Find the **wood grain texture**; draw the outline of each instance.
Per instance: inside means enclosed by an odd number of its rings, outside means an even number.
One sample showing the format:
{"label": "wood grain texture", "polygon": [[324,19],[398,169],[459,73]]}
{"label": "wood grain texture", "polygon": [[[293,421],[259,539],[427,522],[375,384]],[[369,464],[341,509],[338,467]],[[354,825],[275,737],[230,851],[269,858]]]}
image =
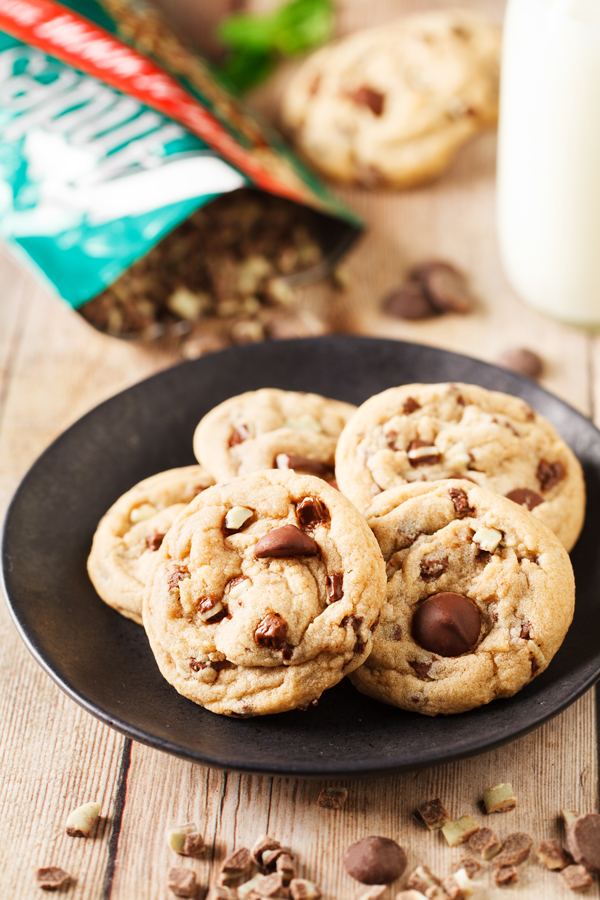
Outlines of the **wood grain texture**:
{"label": "wood grain texture", "polygon": [[[362,890],[342,869],[341,854],[351,842],[372,833],[394,837],[406,847],[410,868],[422,862],[444,876],[461,854],[414,822],[411,812],[424,800],[440,796],[455,817],[468,813],[503,837],[513,830],[527,830],[535,840],[561,836],[557,815],[561,805],[589,812],[598,809],[598,763],[594,696],[592,691],[550,723],[518,741],[477,758],[391,778],[343,782],[350,792],[343,811],[319,810],[315,801],[325,782],[228,774],[187,763],[126,740],[79,709],[38,668],[17,636],[4,604],[0,604],[0,898],[42,897],[33,877],[39,865],[60,865],[76,879],[64,896],[89,900],[165,900],[167,869],[180,862],[193,868],[204,886],[216,875],[216,863],[235,847],[251,844],[259,832],[270,831],[297,853],[301,874],[322,884],[325,900],[354,900]],[[341,301],[348,326],[357,332],[415,340],[493,360],[504,347],[525,345],[537,350],[547,363],[543,384],[600,422],[600,339],[542,317],[519,302],[504,279],[497,253],[494,224],[494,136],[488,133],[467,146],[447,176],[429,187],[401,194],[344,190],[343,195],[369,222],[369,232],[348,263],[352,283]],[[42,289],[4,254],[0,258],[0,516],[25,470],[50,441],[79,416],[110,395],[178,360],[177,347],[171,342],[142,346],[103,337]],[[411,263],[427,257],[448,257],[468,271],[480,304],[472,317],[450,316],[422,323],[402,323],[380,315],[379,303],[385,292],[400,282]],[[419,0],[343,0],[339,29],[344,31],[417,8]],[[546,872],[533,860],[520,870],[520,882],[508,889],[513,899],[572,897],[558,876]],[[181,860],[165,845],[165,826],[195,820],[210,849],[198,860]],[[71,839],[64,834],[64,821],[70,809],[91,798],[101,801],[103,818],[94,840]],[[486,818],[477,806],[486,786],[510,780],[520,800],[516,811]],[[272,116],[286,73],[285,67],[266,92],[258,92],[256,100]],[[502,0],[461,0],[500,19]],[[501,898],[506,894],[484,880],[477,897]],[[586,896],[600,897],[597,884]]]}

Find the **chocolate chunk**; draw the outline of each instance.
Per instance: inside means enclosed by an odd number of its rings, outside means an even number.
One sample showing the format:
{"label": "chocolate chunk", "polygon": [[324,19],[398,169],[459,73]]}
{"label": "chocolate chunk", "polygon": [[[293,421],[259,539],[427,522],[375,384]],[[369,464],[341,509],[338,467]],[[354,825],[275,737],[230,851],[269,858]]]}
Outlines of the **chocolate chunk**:
{"label": "chocolate chunk", "polygon": [[236,427],[230,437],[229,442],[229,447],[232,447],[238,444],[242,443],[250,437],[251,437],[250,433],[247,427],[243,424]]}
{"label": "chocolate chunk", "polygon": [[170,590],[176,590],[178,587],[180,581],[186,578],[190,577],[187,568],[180,566],[175,566],[170,575],[168,581],[168,585]]}
{"label": "chocolate chunk", "polygon": [[518,874],[516,868],[511,865],[505,865],[496,869],[494,873],[494,881],[499,886],[503,886],[518,881]]}
{"label": "chocolate chunk", "polygon": [[228,660],[223,660],[219,661],[214,661],[210,663],[211,666],[215,671],[220,672],[221,670],[234,668],[236,665]]}
{"label": "chocolate chunk", "polygon": [[533,656],[531,659],[531,673],[532,679],[536,675],[539,670],[539,665],[537,661]]}
{"label": "chocolate chunk", "polygon": [[501,849],[501,843],[493,831],[486,827],[481,827],[475,834],[471,836],[468,843],[471,850],[480,855],[483,860],[488,860],[495,856]]}
{"label": "chocolate chunk", "polygon": [[325,505],[318,498],[312,497],[305,497],[296,507],[296,511],[302,531],[310,531],[322,524],[329,522],[329,514]]}
{"label": "chocolate chunk", "polygon": [[168,877],[168,885],[169,889],[175,896],[183,898],[191,898],[196,894],[197,888],[197,882],[195,872],[184,867],[174,867],[169,870]]}
{"label": "chocolate chunk", "polygon": [[595,872],[600,872],[600,814],[586,814],[575,819],[567,830],[567,845],[576,863],[581,863],[588,869]]}
{"label": "chocolate chunk", "polygon": [[327,576],[327,595],[328,603],[330,604],[339,600],[343,597],[343,575],[340,573],[335,573]]}
{"label": "chocolate chunk", "polygon": [[430,465],[440,462],[441,454],[433,444],[432,446],[429,442],[417,439],[410,442],[407,453],[410,465],[416,467],[423,465]]}
{"label": "chocolate chunk", "polygon": [[274,467],[281,469],[290,469],[298,473],[313,475],[324,480],[332,478],[334,474],[333,466],[322,461],[308,458],[299,454],[289,453],[278,453],[275,459]]}
{"label": "chocolate chunk", "polygon": [[536,854],[540,863],[548,869],[554,871],[563,869],[572,862],[570,855],[553,839],[548,841],[542,841],[536,850]]}
{"label": "chocolate chunk", "polygon": [[345,616],[341,621],[341,626],[345,627],[350,623],[355,633],[358,633],[363,622],[363,616],[350,615],[352,616]]}
{"label": "chocolate chunk", "polygon": [[544,502],[544,498],[534,491],[527,488],[517,488],[505,495],[508,499],[524,507],[530,511],[540,504]]}
{"label": "chocolate chunk", "polygon": [[197,612],[203,620],[212,623],[219,621],[228,616],[228,608],[223,604],[219,598],[208,596],[200,599],[197,603]]}
{"label": "chocolate chunk", "polygon": [[498,358],[498,363],[505,368],[533,379],[537,379],[542,375],[543,369],[543,362],[539,355],[532,351],[526,348],[510,348],[503,352]]}
{"label": "chocolate chunk", "polygon": [[575,891],[579,891],[586,890],[594,885],[593,879],[587,870],[583,865],[570,865],[564,869],[559,873],[566,883],[570,890]]}
{"label": "chocolate chunk", "polygon": [[70,875],[58,867],[42,867],[37,870],[36,875],[38,886],[44,890],[58,890],[67,885],[70,880]]}
{"label": "chocolate chunk", "polygon": [[420,805],[417,810],[418,813],[427,827],[430,831],[437,830],[446,822],[452,820],[444,805],[440,799],[436,798]]}
{"label": "chocolate chunk", "polygon": [[423,680],[431,680],[429,677],[429,672],[431,668],[431,663],[426,663],[415,661],[409,661],[409,664],[413,669],[419,678]]}
{"label": "chocolate chunk", "polygon": [[411,414],[422,407],[413,397],[408,397],[405,401],[403,405],[403,414],[407,415]]}
{"label": "chocolate chunk", "polygon": [[200,661],[192,657],[188,659],[189,666],[193,671],[197,672],[208,667],[210,663],[206,661]]}
{"label": "chocolate chunk", "polygon": [[530,635],[531,623],[525,619],[521,624],[520,638],[524,640],[530,640]]}
{"label": "chocolate chunk", "polygon": [[412,635],[415,641],[425,649],[442,656],[457,657],[472,650],[476,644],[481,630],[481,616],[477,607],[465,597],[456,593],[444,592],[429,597],[419,606],[413,617],[412,624]]}
{"label": "chocolate chunk", "polygon": [[435,309],[441,312],[449,312],[467,313],[472,310],[474,303],[463,275],[451,264],[441,261],[428,261],[412,269],[410,274],[412,278],[422,285],[430,302]]}
{"label": "chocolate chunk", "polygon": [[398,289],[394,290],[385,297],[382,304],[383,311],[391,316],[406,320],[419,320],[434,317],[436,312],[426,295],[421,285],[414,283],[407,283]]}
{"label": "chocolate chunk", "polygon": [[542,492],[546,492],[560,482],[565,477],[565,470],[563,465],[559,462],[549,463],[545,460],[541,460],[538,465],[536,475]]}
{"label": "chocolate chunk", "polygon": [[372,111],[375,116],[380,117],[383,113],[385,100],[385,96],[379,92],[367,86],[363,86],[350,94],[351,99],[358,105],[367,107]]}
{"label": "chocolate chunk", "polygon": [[260,647],[275,650],[281,650],[284,646],[288,628],[288,623],[276,614],[267,614],[261,621],[257,627],[254,634],[256,644]]}
{"label": "chocolate chunk", "polygon": [[449,495],[453,503],[457,516],[460,518],[477,515],[475,509],[469,506],[468,497],[464,489],[458,488],[451,488],[449,491]]}
{"label": "chocolate chunk", "polygon": [[519,832],[508,835],[504,843],[501,851],[494,859],[494,865],[499,867],[506,866],[515,866],[521,864],[529,857],[532,841],[528,834]]}
{"label": "chocolate chunk", "polygon": [[157,551],[160,547],[166,534],[156,532],[146,538],[146,544],[148,548],[152,551]]}
{"label": "chocolate chunk", "polygon": [[343,864],[350,875],[358,881],[365,884],[388,884],[401,876],[407,866],[407,859],[404,851],[394,840],[377,836],[369,836],[351,845],[346,851],[343,858]]}
{"label": "chocolate chunk", "polygon": [[286,557],[315,556],[319,555],[319,547],[316,542],[296,526],[292,525],[284,525],[271,531],[258,540],[254,550],[255,558],[275,558]]}
{"label": "chocolate chunk", "polygon": [[295,648],[294,646],[286,642],[283,646],[282,650],[283,660],[288,661],[292,658]]}
{"label": "chocolate chunk", "polygon": [[446,570],[448,566],[448,557],[444,557],[440,559],[422,559],[420,563],[421,578],[426,582],[430,582],[440,577]]}
{"label": "chocolate chunk", "polygon": [[317,806],[321,808],[332,809],[338,810],[344,806],[348,795],[347,789],[343,788],[324,788],[320,793],[317,802]]}

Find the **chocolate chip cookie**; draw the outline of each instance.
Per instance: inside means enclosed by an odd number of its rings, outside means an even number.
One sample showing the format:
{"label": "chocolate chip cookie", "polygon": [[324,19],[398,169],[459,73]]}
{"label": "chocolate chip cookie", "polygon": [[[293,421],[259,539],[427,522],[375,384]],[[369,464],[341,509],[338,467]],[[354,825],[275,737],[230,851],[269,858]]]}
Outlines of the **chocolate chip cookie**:
{"label": "chocolate chip cookie", "polygon": [[581,466],[573,453],[546,419],[518,398],[472,385],[443,383],[430,385],[412,384],[390,389],[369,399],[358,410],[340,437],[336,455],[336,478],[340,488],[363,512],[378,493],[405,483],[462,477],[504,496],[528,510],[556,534],[568,551],[573,547],[582,527],[585,509],[585,488]]}
{"label": "chocolate chip cookie", "polygon": [[546,668],[562,643],[572,619],[574,607],[574,579],[569,557],[555,535],[521,506],[467,481],[446,480],[435,483],[417,483],[392,489],[375,498],[366,517],[380,544],[387,569],[388,590],[372,652],[365,664],[351,676],[354,684],[364,693],[389,704],[428,715],[460,713],[485,704],[496,698],[512,696]]}
{"label": "chocolate chip cookie", "polygon": [[194,437],[194,451],[197,458],[219,481],[261,470],[274,468],[291,469],[299,473],[314,475],[328,481],[333,481],[335,449],[339,435],[356,408],[350,404],[313,394],[265,388],[230,398],[211,410],[198,424]]}
{"label": "chocolate chip cookie", "polygon": [[263,471],[214,486],[195,499],[164,538],[145,596],[143,611],[144,625],[162,675],[183,695],[214,712],[236,717],[248,717],[307,707],[368,657],[385,593],[385,567],[377,542],[362,516],[348,500],[320,479],[287,471]]}
{"label": "chocolate chip cookie", "polygon": [[497,121],[501,30],[473,12],[452,9],[431,11],[401,18],[383,25],[353,33],[322,48],[308,58],[290,82],[283,99],[282,118],[298,148],[323,174],[338,180],[373,187],[381,186],[408,187],[433,178],[448,167],[460,147],[471,137]]}
{"label": "chocolate chip cookie", "polygon": [[142,598],[149,570],[165,535],[177,516],[196,495],[215,482],[201,465],[193,465],[160,473],[143,480],[118,499],[101,520],[94,536],[92,548],[88,561],[88,574],[99,596],[108,604],[127,617],[142,625]]}

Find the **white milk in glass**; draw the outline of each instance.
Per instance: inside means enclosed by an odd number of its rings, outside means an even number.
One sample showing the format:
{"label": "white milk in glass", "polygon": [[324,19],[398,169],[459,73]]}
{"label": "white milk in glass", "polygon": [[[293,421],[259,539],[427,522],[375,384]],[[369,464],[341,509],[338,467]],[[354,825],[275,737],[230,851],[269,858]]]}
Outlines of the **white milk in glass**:
{"label": "white milk in glass", "polygon": [[500,245],[505,269],[511,284],[522,299],[540,311],[579,325],[600,325],[600,0],[509,0],[505,25],[500,112],[498,181],[498,208]]}

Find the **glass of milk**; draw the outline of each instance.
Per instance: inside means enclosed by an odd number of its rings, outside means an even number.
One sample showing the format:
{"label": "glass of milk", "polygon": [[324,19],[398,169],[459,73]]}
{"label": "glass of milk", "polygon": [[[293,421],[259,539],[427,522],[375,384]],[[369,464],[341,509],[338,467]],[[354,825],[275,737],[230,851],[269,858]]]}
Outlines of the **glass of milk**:
{"label": "glass of milk", "polygon": [[600,327],[600,0],[509,0],[506,15],[501,86],[498,177],[498,218],[500,247],[506,273],[519,297],[538,310],[574,324]]}

